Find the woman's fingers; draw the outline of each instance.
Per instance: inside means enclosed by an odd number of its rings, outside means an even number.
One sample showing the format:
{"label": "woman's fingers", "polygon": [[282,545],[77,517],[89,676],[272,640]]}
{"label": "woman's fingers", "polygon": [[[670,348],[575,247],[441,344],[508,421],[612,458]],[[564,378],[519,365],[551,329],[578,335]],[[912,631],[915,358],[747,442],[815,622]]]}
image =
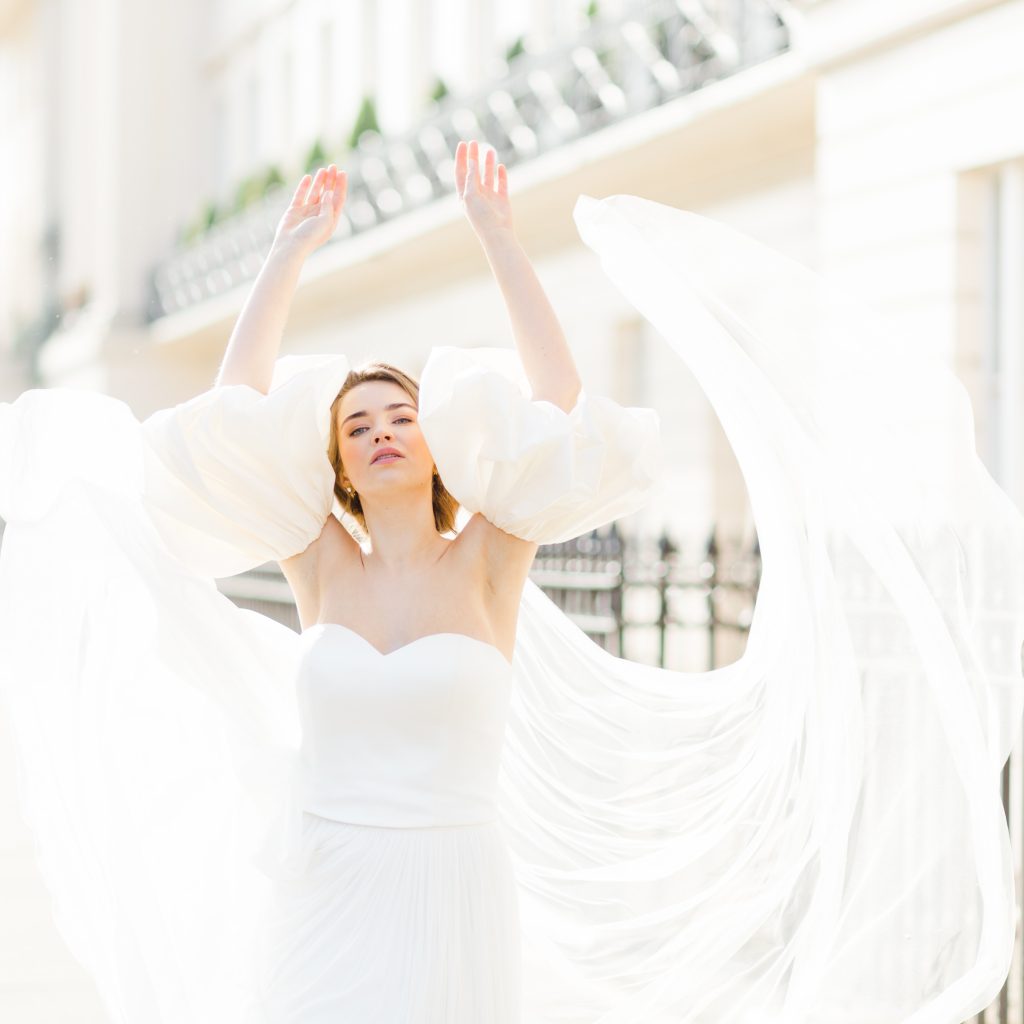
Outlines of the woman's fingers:
{"label": "woman's fingers", "polygon": [[[497,162],[496,151],[491,147],[487,147],[481,162],[480,143],[475,139],[468,142],[460,140],[456,148],[454,169],[456,192],[463,197],[471,185],[476,191],[486,189],[507,197],[508,186],[507,167]],[[335,164],[318,169],[313,177],[306,173],[300,181],[291,202],[292,208],[317,207],[312,212],[318,212],[326,198],[335,214],[339,213],[344,204],[347,193],[347,177],[344,171],[339,171]]]}
{"label": "woman's fingers", "polygon": [[329,218],[333,217],[334,209],[334,188],[325,186],[320,198],[317,211],[318,214],[325,215]]}
{"label": "woman's fingers", "polygon": [[461,196],[465,190],[466,170],[467,145],[464,141],[460,141],[457,146],[455,157],[455,182],[457,194]]}
{"label": "woman's fingers", "polygon": [[468,158],[470,162],[469,171],[472,177],[472,184],[476,189],[479,185],[479,168],[480,164],[479,153],[479,145],[477,140],[472,140],[469,145],[469,149]]}
{"label": "woman's fingers", "polygon": [[483,186],[488,189],[493,191],[494,185],[495,149],[488,148],[485,158],[485,169],[483,179]]}
{"label": "woman's fingers", "polygon": [[318,204],[319,202],[327,172],[327,168],[321,168],[316,172],[307,200],[307,204]]}
{"label": "woman's fingers", "polygon": [[300,180],[290,203],[290,208],[296,208],[304,205],[312,178],[307,172]]}
{"label": "woman's fingers", "polygon": [[[457,193],[463,197],[471,186],[474,191],[487,190],[506,197],[508,189],[507,169],[497,161],[496,152],[492,147],[487,147],[481,162],[480,143],[475,139],[468,142],[460,140],[456,148],[454,173]],[[347,195],[347,175],[333,164],[318,169],[313,177],[306,173],[300,181],[291,202],[291,207],[302,209],[314,214],[329,210],[334,218],[340,213]]]}
{"label": "woman's fingers", "polygon": [[460,143],[460,147],[462,151],[461,174],[459,174],[459,162],[457,159],[457,187],[460,195],[464,195],[471,190],[479,190],[479,146],[475,139],[467,145]]}
{"label": "woman's fingers", "polygon": [[[487,147],[482,163],[480,156],[480,146],[477,140],[473,140],[468,143],[460,141],[457,146],[455,157],[455,182],[457,194],[463,196],[470,185],[477,189],[499,190],[503,187],[507,190],[507,177],[503,165],[497,163],[496,152],[492,147]],[[481,165],[484,169],[481,175]]]}
{"label": "woman's fingers", "polygon": [[320,207],[330,212],[333,207],[333,192],[336,175],[336,167],[332,164],[327,169],[324,181],[323,191],[320,197]]}

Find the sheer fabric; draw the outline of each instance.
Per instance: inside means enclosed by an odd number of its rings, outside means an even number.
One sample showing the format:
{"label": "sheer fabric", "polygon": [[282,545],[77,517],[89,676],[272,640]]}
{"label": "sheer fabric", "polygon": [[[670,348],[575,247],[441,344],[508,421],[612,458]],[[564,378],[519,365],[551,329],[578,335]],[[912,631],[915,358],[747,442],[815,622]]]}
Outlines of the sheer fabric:
{"label": "sheer fabric", "polygon": [[[968,395],[935,356],[910,350],[805,268],[718,223],[632,196],[579,197],[575,222],[609,278],[695,374],[720,419],[746,479],[765,567],[744,657],[714,672],[682,673],[619,660],[593,643],[530,582],[520,605],[509,721],[501,756],[499,810],[516,877],[522,918],[523,1020],[543,1024],[650,1022],[960,1022],[993,999],[1009,969],[1014,927],[1014,881],[997,777],[1020,728],[1024,629],[1024,518],[976,457]],[[22,802],[64,939],[92,972],[113,1020],[233,1021],[253,1002],[253,928],[274,880],[303,878],[303,819],[294,792],[296,634],[223,598],[212,579],[304,549],[333,508],[333,475],[324,450],[330,402],[349,369],[342,355],[280,358],[269,396],[238,385],[214,390],[139,424],[121,402],[59,389],[29,392],[0,409],[0,515],[9,521],[0,558],[1,679],[18,747]],[[584,393],[571,414],[530,399],[512,353],[435,348],[421,376],[421,423],[444,482],[463,506],[530,540],[561,540],[643,506],[661,461],[635,454],[657,450],[657,415]]]}

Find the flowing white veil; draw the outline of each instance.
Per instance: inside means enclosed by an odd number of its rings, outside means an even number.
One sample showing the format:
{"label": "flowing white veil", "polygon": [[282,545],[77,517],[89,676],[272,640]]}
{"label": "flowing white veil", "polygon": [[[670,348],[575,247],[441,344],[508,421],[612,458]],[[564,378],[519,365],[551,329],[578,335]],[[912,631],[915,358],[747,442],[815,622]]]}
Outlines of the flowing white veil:
{"label": "flowing white veil", "polygon": [[643,667],[609,655],[588,640],[531,585],[524,596],[517,649],[516,711],[503,765],[503,813],[517,854],[526,910],[531,978],[548,986],[527,996],[539,1020],[621,1022],[960,1022],[992,1001],[1010,969],[1016,914],[1008,832],[998,779],[1021,726],[1024,626],[1024,517],[975,455],[971,407],[964,387],[936,356],[913,351],[815,273],[718,222],[631,195],[578,199],[575,222],[609,278],[689,366],[720,419],[746,480],[763,558],[763,577],[746,650],[739,661],[711,672],[687,673]]}

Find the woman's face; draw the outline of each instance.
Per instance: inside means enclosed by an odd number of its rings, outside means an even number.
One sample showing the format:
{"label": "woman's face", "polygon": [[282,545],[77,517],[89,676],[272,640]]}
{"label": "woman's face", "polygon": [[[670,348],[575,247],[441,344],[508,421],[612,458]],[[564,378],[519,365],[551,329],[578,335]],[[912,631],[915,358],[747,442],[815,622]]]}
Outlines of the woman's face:
{"label": "woman's face", "polygon": [[[340,458],[343,466],[343,476],[360,496],[364,506],[377,494],[388,494],[400,489],[430,488],[434,463],[418,424],[418,415],[413,398],[397,383],[390,381],[365,381],[344,394],[337,413]],[[390,457],[382,453],[389,449],[396,450],[398,454]]]}

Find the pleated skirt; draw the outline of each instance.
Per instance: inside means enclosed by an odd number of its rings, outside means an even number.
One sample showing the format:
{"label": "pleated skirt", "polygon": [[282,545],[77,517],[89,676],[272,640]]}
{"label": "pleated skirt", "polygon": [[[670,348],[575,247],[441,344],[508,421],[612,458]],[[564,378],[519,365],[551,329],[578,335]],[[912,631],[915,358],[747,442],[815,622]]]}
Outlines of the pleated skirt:
{"label": "pleated skirt", "polygon": [[410,828],[386,827],[340,822],[303,811],[304,869],[294,877],[275,883],[259,945],[259,1008],[251,1018],[265,1024],[521,1024],[521,972],[520,923],[515,874],[499,822]]}

